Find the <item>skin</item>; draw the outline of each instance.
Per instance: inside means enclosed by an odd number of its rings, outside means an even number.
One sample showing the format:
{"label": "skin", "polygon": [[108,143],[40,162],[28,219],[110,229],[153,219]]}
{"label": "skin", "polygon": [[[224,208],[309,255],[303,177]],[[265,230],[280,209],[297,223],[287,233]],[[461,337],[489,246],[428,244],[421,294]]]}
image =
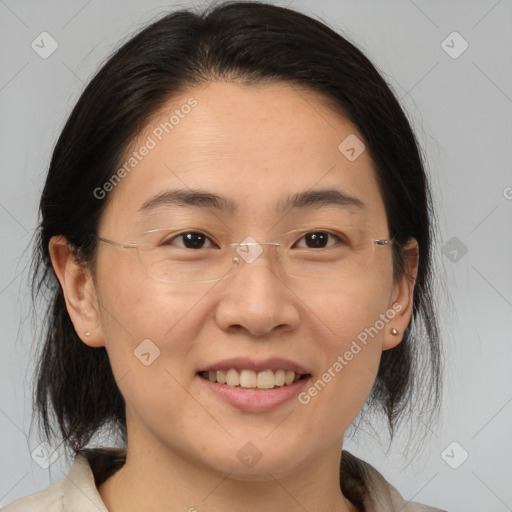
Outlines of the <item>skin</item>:
{"label": "skin", "polygon": [[[373,264],[363,275],[340,282],[301,281],[277,272],[265,257],[244,265],[220,282],[198,284],[168,284],[149,278],[141,269],[135,252],[100,243],[94,272],[77,265],[63,237],[55,237],[49,242],[53,265],[63,289],[69,314],[82,341],[92,347],[106,347],[118,386],[126,401],[128,440],[126,465],[99,487],[100,494],[110,512],[210,510],[281,511],[357,511],[340,491],[338,471],[344,433],[364,404],[373,385],[382,352],[399,344],[402,337],[390,334],[393,327],[402,333],[410,321],[417,264],[417,242],[411,239],[407,276],[393,282],[391,247],[376,247]],[[275,232],[299,228],[329,210],[316,209],[292,212],[277,217],[273,208],[286,194],[331,186],[360,198],[368,206],[365,221],[371,224],[373,238],[388,238],[386,214],[368,150],[351,162],[337,148],[350,133],[362,137],[353,125],[329,108],[317,94],[281,83],[252,86],[215,82],[191,89],[169,101],[134,144],[136,149],[159,123],[193,96],[199,104],[109,193],[98,234],[119,242],[132,242],[142,227],[150,230],[155,218],[142,222],[137,210],[150,197],[164,190],[186,186],[225,195],[239,202],[237,214],[214,212],[240,242],[248,235],[260,241],[273,241]],[[402,308],[310,403],[302,405],[295,398],[269,412],[245,413],[210,394],[195,372],[213,362],[235,356],[291,358],[307,368],[315,381],[346,351],[358,334],[398,303]],[[147,337],[158,346],[161,355],[146,367],[132,351]],[[249,441],[263,454],[252,468],[241,464],[236,453]],[[166,208],[158,210],[158,220],[166,216]]]}

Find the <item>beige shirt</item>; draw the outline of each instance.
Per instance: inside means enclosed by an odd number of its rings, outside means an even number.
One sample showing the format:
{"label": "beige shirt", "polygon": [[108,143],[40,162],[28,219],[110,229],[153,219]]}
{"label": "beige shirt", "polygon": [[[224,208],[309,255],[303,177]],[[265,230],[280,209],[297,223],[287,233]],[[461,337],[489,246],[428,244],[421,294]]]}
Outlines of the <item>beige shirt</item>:
{"label": "beige shirt", "polygon": [[[17,500],[3,508],[1,512],[109,512],[98,493],[97,486],[101,483],[95,479],[98,456],[91,450],[90,455],[78,454],[66,476],[44,490]],[[440,509],[430,507],[416,503],[405,501],[394,487],[386,481],[378,471],[367,463],[343,449],[340,470],[340,486],[345,496],[364,512],[447,512]],[[118,468],[120,459],[124,457],[124,451],[112,448],[102,450],[102,467],[108,466],[110,457],[112,469],[108,473],[116,472],[114,467],[116,460]]]}

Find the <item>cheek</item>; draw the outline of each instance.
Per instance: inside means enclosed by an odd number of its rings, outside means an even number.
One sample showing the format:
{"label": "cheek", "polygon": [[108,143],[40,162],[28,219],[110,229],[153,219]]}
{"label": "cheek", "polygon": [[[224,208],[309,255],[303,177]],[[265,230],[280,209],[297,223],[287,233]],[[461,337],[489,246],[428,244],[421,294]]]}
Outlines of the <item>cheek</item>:
{"label": "cheek", "polygon": [[314,418],[330,418],[323,428],[330,431],[331,437],[344,431],[358,414],[365,402],[371,390],[377,374],[382,350],[381,342],[383,333],[392,318],[387,309],[389,297],[388,283],[386,279],[377,280],[375,276],[368,275],[365,279],[344,282],[343,285],[325,287],[321,293],[308,295],[306,303],[312,313],[309,317],[315,319],[315,332],[325,334],[316,338],[318,351],[322,356],[323,363],[320,373],[301,397],[301,403],[311,411],[309,417]]}
{"label": "cheek", "polygon": [[317,332],[324,334],[318,340],[329,359],[326,363],[331,363],[334,354],[342,354],[351,347],[353,341],[373,351],[381,349],[380,340],[389,320],[387,313],[390,292],[388,279],[377,279],[369,274],[365,279],[346,281],[336,284],[332,283],[322,288],[321,292],[316,293],[302,294],[302,299],[307,308],[308,316],[315,323]]}
{"label": "cheek", "polygon": [[[121,263],[116,267],[106,268],[98,280],[100,284],[98,296],[100,301],[101,319],[106,348],[116,377],[121,377],[129,372],[139,372],[149,361],[165,362],[165,367],[174,374],[184,372],[183,361],[192,346],[191,341],[196,337],[201,328],[202,320],[197,316],[201,314],[200,294],[190,286],[173,288],[166,284],[149,279],[137,268],[129,268]],[[204,294],[208,293],[205,287]]]}
{"label": "cheek", "polygon": [[121,279],[125,272],[119,270],[105,279],[101,295],[103,307],[102,321],[105,337],[105,343],[113,373],[119,389],[125,400],[128,411],[140,418],[137,423],[143,423],[156,432],[164,425],[175,430],[184,428],[184,411],[188,410],[190,415],[197,415],[204,422],[201,409],[188,395],[186,390],[195,372],[189,357],[204,322],[204,312],[197,291],[185,286],[177,291],[162,283],[147,280],[144,276],[140,278]]}

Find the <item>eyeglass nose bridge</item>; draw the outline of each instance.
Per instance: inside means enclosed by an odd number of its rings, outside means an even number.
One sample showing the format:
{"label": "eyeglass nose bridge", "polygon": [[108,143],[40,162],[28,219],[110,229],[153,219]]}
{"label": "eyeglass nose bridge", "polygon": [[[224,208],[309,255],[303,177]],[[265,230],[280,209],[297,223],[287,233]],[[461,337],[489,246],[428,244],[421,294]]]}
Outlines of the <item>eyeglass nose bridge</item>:
{"label": "eyeglass nose bridge", "polygon": [[[281,243],[271,242],[258,242],[252,237],[247,237],[243,242],[237,243],[232,243],[228,245],[232,246],[236,246],[236,251],[237,255],[234,256],[232,260],[234,267],[238,265],[242,259],[247,263],[251,263],[255,261],[263,252],[263,248],[260,246],[267,245],[278,246],[282,245]],[[278,250],[278,258],[280,256]]]}

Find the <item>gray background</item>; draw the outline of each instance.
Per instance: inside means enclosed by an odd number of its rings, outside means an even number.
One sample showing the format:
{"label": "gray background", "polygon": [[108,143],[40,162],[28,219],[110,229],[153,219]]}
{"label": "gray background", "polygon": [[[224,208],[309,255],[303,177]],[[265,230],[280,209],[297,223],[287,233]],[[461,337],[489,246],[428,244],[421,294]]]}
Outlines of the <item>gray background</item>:
{"label": "gray background", "polygon": [[[363,432],[355,441],[347,440],[345,447],[375,466],[406,498],[454,511],[512,511],[511,463],[512,453],[512,381],[509,368],[512,360],[512,268],[510,264],[512,223],[512,154],[510,150],[512,127],[512,0],[450,1],[313,0],[279,3],[318,17],[358,45],[379,68],[400,99],[416,131],[427,161],[440,221],[438,280],[441,329],[445,346],[445,396],[439,423],[429,434],[422,449],[403,456],[407,439],[403,435],[388,449],[388,445]],[[0,298],[2,353],[0,360],[0,506],[43,488],[61,478],[69,465],[63,456],[45,470],[30,457],[41,441],[37,432],[30,430],[34,335],[27,284],[27,248],[37,222],[37,204],[53,145],[73,104],[93,72],[119,42],[162,13],[191,3],[75,1],[20,2],[0,0],[0,30],[2,62],[0,73],[1,134],[0,197]],[[30,45],[43,31],[47,31],[60,45],[48,59],[42,59]],[[455,30],[470,46],[455,59],[445,51],[459,52],[464,42],[457,36],[444,40]]]}

